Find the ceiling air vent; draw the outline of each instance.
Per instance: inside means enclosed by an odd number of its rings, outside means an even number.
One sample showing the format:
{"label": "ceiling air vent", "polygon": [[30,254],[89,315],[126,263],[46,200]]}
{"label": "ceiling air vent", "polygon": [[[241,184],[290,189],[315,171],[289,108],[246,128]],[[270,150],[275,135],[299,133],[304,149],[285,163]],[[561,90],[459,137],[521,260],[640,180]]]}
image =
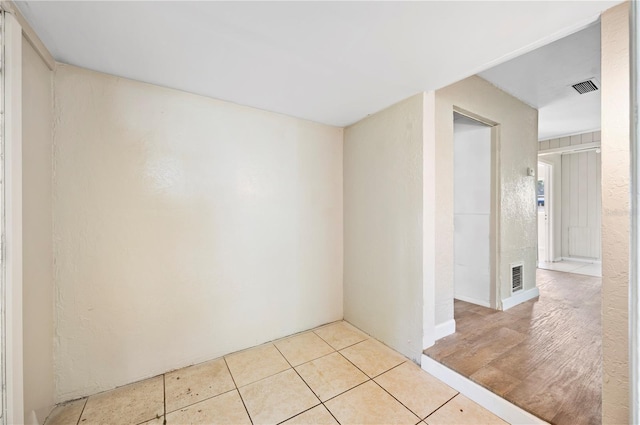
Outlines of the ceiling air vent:
{"label": "ceiling air vent", "polygon": [[573,85],[572,86],[579,94],[583,94],[594,91],[598,90],[598,88],[595,83],[591,80],[587,80],[587,81],[580,82]]}

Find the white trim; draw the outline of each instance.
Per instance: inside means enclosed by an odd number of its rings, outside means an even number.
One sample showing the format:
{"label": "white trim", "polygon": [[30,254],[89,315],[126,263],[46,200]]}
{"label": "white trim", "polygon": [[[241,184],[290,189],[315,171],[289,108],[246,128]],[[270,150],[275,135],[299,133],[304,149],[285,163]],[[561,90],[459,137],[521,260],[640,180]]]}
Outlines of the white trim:
{"label": "white trim", "polygon": [[571,257],[561,257],[560,261],[581,262],[581,263],[590,264],[601,264],[601,260],[597,260],[585,258]]}
{"label": "white trim", "polygon": [[5,220],[5,262],[6,344],[6,383],[7,410],[6,424],[24,424],[23,365],[22,302],[22,165],[22,28],[13,15],[5,13],[4,47],[5,53],[4,85],[5,105],[5,126],[4,135],[5,157],[5,196],[4,200]]}
{"label": "white trim", "polygon": [[539,296],[539,289],[536,287],[531,289],[517,292],[516,294],[510,297],[503,300],[502,303],[503,311],[511,308],[517,305]]}
{"label": "white trim", "polygon": [[423,206],[422,246],[423,294],[423,339],[422,343],[423,349],[433,346],[436,340],[435,329],[435,299],[436,295],[435,284],[435,258],[436,254],[435,237],[436,226],[435,222],[436,186],[435,163],[436,159],[435,148],[436,141],[435,128],[435,91],[423,92],[423,125],[422,130],[423,144],[422,163],[423,177]]}
{"label": "white trim", "polygon": [[[596,132],[601,131],[601,127],[599,127],[592,129],[582,130],[578,132],[562,133],[558,135],[555,135],[551,137],[543,138],[538,140],[539,143],[546,141],[551,141],[549,140],[557,139],[574,136],[591,133],[595,133]],[[601,90],[601,82],[597,81],[596,77],[590,79],[595,80],[599,83],[600,83],[599,87]]]}
{"label": "white trim", "polygon": [[2,0],[0,3],[0,7],[9,14],[13,15],[22,29],[24,35],[27,40],[42,59],[50,70],[55,70],[56,62],[44,44],[40,39],[37,34],[24,17],[15,3],[11,0]]}
{"label": "white trim", "polygon": [[435,339],[438,340],[447,336],[455,333],[456,327],[456,323],[454,319],[451,319],[435,326]]}
{"label": "white trim", "polygon": [[425,355],[422,355],[421,364],[422,369],[439,379],[460,393],[493,413],[510,424],[548,424],[548,423],[493,393],[485,388],[452,370]]}
{"label": "white trim", "polygon": [[477,299],[473,298],[474,297],[461,296],[457,294],[454,294],[454,299],[455,299],[478,305],[489,308],[492,308],[490,302]]}
{"label": "white trim", "polygon": [[584,151],[596,150],[601,148],[601,143],[600,141],[594,142],[575,145],[563,146],[565,147],[552,148],[538,151],[538,157],[553,154],[567,154],[578,153]]}
{"label": "white trim", "polygon": [[629,387],[630,413],[629,417],[630,423],[640,423],[640,406],[638,401],[640,397],[640,355],[639,351],[640,345],[640,291],[638,290],[640,257],[640,236],[638,207],[640,195],[640,151],[637,146],[640,139],[640,126],[638,114],[638,107],[640,96],[640,68],[637,63],[640,58],[640,31],[638,27],[638,11],[636,1],[631,1],[630,6],[629,18],[630,38],[630,108],[632,112],[630,117],[631,137],[630,149],[631,175],[630,181],[631,191],[631,227],[629,294]]}
{"label": "white trim", "polygon": [[[542,259],[538,257],[538,261],[550,262],[555,255],[554,238],[553,230],[554,226],[554,210],[555,206],[554,199],[553,164],[538,159],[538,171],[542,166],[543,172],[542,180],[544,181],[544,203],[546,220],[546,224],[544,229],[545,237],[545,246],[544,246],[546,258]],[[537,180],[541,180],[541,176],[537,176]],[[537,219],[539,216],[537,213],[536,215]],[[537,252],[539,255],[539,246]],[[539,233],[539,226],[538,228],[538,235]]]}

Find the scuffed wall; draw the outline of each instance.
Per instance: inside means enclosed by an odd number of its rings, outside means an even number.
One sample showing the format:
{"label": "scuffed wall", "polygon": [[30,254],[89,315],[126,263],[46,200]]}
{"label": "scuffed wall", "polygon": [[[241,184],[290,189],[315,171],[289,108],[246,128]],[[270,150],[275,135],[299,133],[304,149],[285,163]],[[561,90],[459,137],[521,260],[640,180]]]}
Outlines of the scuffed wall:
{"label": "scuffed wall", "polygon": [[629,3],[626,2],[603,13],[601,20],[602,36],[602,156],[602,320],[603,380],[602,393],[603,401],[602,424],[623,424],[629,422],[628,304],[630,224],[630,170],[630,122],[629,99],[630,88],[629,75]]}
{"label": "scuffed wall", "polygon": [[55,74],[54,191],[54,231],[56,298],[56,325],[55,372],[57,402],[83,396],[218,356],[342,318],[342,236],[343,228],[342,165],[343,129],[336,128],[60,64]]}
{"label": "scuffed wall", "polygon": [[510,263],[524,261],[524,290],[535,288],[535,273],[537,253],[537,231],[535,177],[527,176],[527,168],[537,168],[537,111],[515,98],[502,91],[480,77],[474,76],[436,91],[436,110],[435,114],[436,136],[436,244],[436,285],[435,324],[443,324],[453,319],[453,216],[453,112],[456,107],[498,124],[499,149],[497,156],[498,160],[500,209],[499,220],[499,238],[496,242],[499,248],[498,274],[500,282],[500,299],[504,300],[510,296]]}
{"label": "scuffed wall", "polygon": [[418,94],[371,116],[345,129],[344,154],[344,218],[345,222],[344,285],[344,309],[345,319],[418,363],[422,349],[423,303],[423,246],[423,207],[422,203],[423,185],[423,94]]}
{"label": "scuffed wall", "polygon": [[52,218],[52,130],[53,123],[52,73],[27,40],[22,38],[22,67],[23,145],[22,156],[23,198],[23,316],[24,406],[26,423],[43,423],[54,403],[53,346],[54,330]]}

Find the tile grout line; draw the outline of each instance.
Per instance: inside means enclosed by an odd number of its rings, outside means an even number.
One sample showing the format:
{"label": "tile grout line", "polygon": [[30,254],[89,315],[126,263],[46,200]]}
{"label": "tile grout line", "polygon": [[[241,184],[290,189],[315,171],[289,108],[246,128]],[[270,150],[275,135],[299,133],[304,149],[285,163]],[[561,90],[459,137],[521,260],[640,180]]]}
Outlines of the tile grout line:
{"label": "tile grout line", "polygon": [[253,425],[253,420],[248,410],[245,402],[241,394],[233,376],[228,365],[226,358],[226,356],[222,356],[224,361],[230,376],[231,376],[234,385],[242,402],[248,417],[249,417],[251,424]]}
{"label": "tile grout line", "polygon": [[76,425],[78,425],[79,424],[85,409],[88,402],[89,396],[87,396],[87,397],[84,404],[81,412],[76,423]]}
{"label": "tile grout line", "polygon": [[367,377],[368,379],[344,391],[329,398],[323,402],[321,403],[325,404],[325,403],[335,399],[336,398],[356,388],[365,384],[370,381],[372,379]]}
{"label": "tile grout line", "polygon": [[313,406],[308,409],[282,421],[280,423],[284,422],[303,413],[316,407],[322,404],[322,402],[319,397],[302,377],[291,363],[284,355],[276,345],[274,343],[274,346],[276,349],[290,366],[291,368],[307,387],[317,399],[319,403]]}
{"label": "tile grout line", "polygon": [[423,420],[424,421],[435,413],[442,408],[460,394],[460,392],[457,392],[457,393],[441,405],[430,413],[430,414],[426,416]]}
{"label": "tile grout line", "polygon": [[345,350],[343,349],[349,348],[368,340],[373,338],[369,336],[367,336],[363,339],[354,343],[340,348],[336,348],[323,338],[314,331],[311,331],[315,334],[336,351]]}
{"label": "tile grout line", "polygon": [[[423,419],[417,414],[407,406],[399,400],[392,394],[379,384],[375,379],[371,379],[374,383],[386,393],[399,403],[402,406],[419,419],[418,423],[420,423]],[[399,365],[391,369],[389,369],[389,371],[399,366]],[[378,375],[379,376],[382,374]]]}
{"label": "tile grout line", "polygon": [[238,390],[234,387],[233,389],[219,393],[217,394],[189,404],[182,406],[171,411],[164,413],[166,414],[173,413],[183,409],[189,408],[197,404],[210,400],[219,396],[227,394],[234,391]]}

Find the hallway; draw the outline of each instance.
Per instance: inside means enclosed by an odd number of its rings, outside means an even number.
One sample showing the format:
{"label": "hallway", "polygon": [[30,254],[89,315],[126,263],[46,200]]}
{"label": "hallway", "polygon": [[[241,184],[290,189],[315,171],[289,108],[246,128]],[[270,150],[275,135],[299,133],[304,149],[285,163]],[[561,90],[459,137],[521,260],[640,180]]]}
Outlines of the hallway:
{"label": "hallway", "polygon": [[537,269],[537,284],[541,296],[504,312],[497,311],[456,300],[455,305],[456,333],[442,339],[423,353],[489,389],[509,401],[550,423],[559,424],[596,424],[601,422],[601,380],[602,374],[601,351],[601,278]]}

